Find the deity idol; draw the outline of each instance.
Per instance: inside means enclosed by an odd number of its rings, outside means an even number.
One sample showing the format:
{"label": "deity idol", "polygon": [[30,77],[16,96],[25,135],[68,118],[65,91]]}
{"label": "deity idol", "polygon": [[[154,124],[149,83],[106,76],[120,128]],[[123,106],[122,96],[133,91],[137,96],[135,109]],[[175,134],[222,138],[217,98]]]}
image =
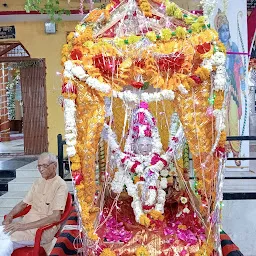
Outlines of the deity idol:
{"label": "deity idol", "polygon": [[[129,196],[133,197],[132,206],[136,222],[148,226],[150,222],[146,214],[152,214],[161,218],[164,211],[166,196],[166,190],[168,186],[168,177],[172,182],[174,177],[176,189],[178,190],[176,175],[175,176],[173,171],[171,174],[169,166],[172,159],[175,146],[178,142],[179,139],[175,137],[170,141],[168,150],[162,155],[162,146],[159,134],[154,117],[149,112],[147,103],[141,102],[139,107],[134,111],[131,122],[130,128],[123,153],[114,139],[115,137],[113,132],[107,125],[106,128],[111,149],[114,155],[118,170],[115,174],[111,184],[111,188],[114,193],[120,194],[125,187]],[[180,129],[181,134],[182,129]]]}

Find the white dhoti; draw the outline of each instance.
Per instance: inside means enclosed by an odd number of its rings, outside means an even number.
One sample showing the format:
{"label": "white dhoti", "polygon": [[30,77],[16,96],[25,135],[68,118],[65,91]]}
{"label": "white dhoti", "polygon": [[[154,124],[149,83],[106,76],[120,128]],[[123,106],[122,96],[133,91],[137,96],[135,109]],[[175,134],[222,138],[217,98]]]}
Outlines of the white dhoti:
{"label": "white dhoti", "polygon": [[28,246],[32,246],[34,245],[34,241],[22,241],[16,242],[11,240],[11,236],[7,234],[5,234],[3,230],[5,228],[2,226],[0,226],[0,255],[3,256],[11,256],[12,252],[16,249]]}
{"label": "white dhoti", "polygon": [[0,255],[3,256],[10,256],[12,254],[13,250],[13,243],[10,238],[10,236],[4,233],[3,230],[4,227],[2,226],[0,226]]}

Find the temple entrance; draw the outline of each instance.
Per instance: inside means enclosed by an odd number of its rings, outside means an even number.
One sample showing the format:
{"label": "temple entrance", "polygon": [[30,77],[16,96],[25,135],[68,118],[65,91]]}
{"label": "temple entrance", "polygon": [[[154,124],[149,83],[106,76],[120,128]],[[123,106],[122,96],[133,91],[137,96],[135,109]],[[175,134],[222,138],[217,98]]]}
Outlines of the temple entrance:
{"label": "temple entrance", "polygon": [[0,134],[1,138],[0,147],[0,155],[36,155],[48,150],[47,123],[46,90],[46,83],[45,78],[46,74],[45,59],[32,59],[29,53],[20,42],[0,42],[0,68],[1,72],[0,79],[0,89],[1,93],[0,110]]}

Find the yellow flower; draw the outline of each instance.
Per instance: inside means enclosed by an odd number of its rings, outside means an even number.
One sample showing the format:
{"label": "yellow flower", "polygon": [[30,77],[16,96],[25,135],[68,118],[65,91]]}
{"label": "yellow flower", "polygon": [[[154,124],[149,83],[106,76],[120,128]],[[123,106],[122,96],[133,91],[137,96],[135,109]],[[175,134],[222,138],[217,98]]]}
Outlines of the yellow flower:
{"label": "yellow flower", "polygon": [[94,231],[90,231],[86,234],[88,234],[88,238],[91,240],[95,241],[98,240],[98,235],[93,232]]}
{"label": "yellow flower", "polygon": [[202,81],[208,80],[210,77],[210,71],[207,69],[203,67],[198,67],[196,71],[195,72],[196,75],[199,76]]}
{"label": "yellow flower", "polygon": [[140,177],[139,176],[135,176],[134,179],[134,184],[135,184],[140,181]]}
{"label": "yellow flower", "polygon": [[198,16],[197,22],[202,24],[203,26],[206,22],[206,18],[204,16],[200,16],[199,18]]}
{"label": "yellow flower", "polygon": [[110,248],[106,248],[101,252],[100,256],[116,256],[115,252],[113,252]]}
{"label": "yellow flower", "polygon": [[213,248],[214,248],[212,243],[211,242],[209,243],[205,242],[201,247],[199,251],[194,255],[197,256],[207,256],[212,254],[213,250]]}
{"label": "yellow flower", "polygon": [[143,246],[142,246],[138,248],[135,253],[136,256],[150,256],[150,255],[147,249]]}
{"label": "yellow flower", "polygon": [[187,33],[185,28],[179,26],[179,27],[176,28],[176,36],[181,39],[185,39],[186,37],[186,35]]}
{"label": "yellow flower", "polygon": [[165,41],[171,40],[170,39],[172,35],[172,33],[170,29],[166,28],[162,29],[160,32],[161,38]]}
{"label": "yellow flower", "polygon": [[165,4],[166,6],[166,12],[168,16],[174,16],[175,11],[179,8],[178,7],[174,2],[169,2],[171,1],[167,0]]}
{"label": "yellow flower", "polygon": [[182,9],[177,8],[174,13],[174,17],[178,19],[183,19],[183,14],[181,10]]}
{"label": "yellow flower", "polygon": [[187,230],[187,226],[185,225],[178,225],[178,228],[182,230]]}
{"label": "yellow flower", "polygon": [[138,42],[140,39],[141,41],[141,36],[132,35],[128,37],[128,40],[130,44]]}
{"label": "yellow flower", "polygon": [[70,42],[74,37],[74,32],[70,32],[68,36],[67,37],[67,42]]}
{"label": "yellow flower", "polygon": [[160,212],[156,210],[152,210],[150,213],[150,215],[154,220],[158,220],[163,221],[164,217],[161,212]]}
{"label": "yellow flower", "polygon": [[195,21],[194,17],[193,16],[189,16],[184,19],[186,24],[190,25],[194,23]]}
{"label": "yellow flower", "polygon": [[93,41],[87,41],[83,43],[83,47],[84,46],[88,48],[90,48],[94,45]]}
{"label": "yellow flower", "polygon": [[143,213],[140,217],[140,221],[139,219],[140,224],[144,226],[149,227],[150,223],[150,219],[144,214]]}
{"label": "yellow flower", "polygon": [[73,164],[72,162],[71,169],[73,171],[75,171],[81,169],[81,164],[79,163],[74,162]]}
{"label": "yellow flower", "polygon": [[197,21],[195,24],[194,22],[191,26],[191,28],[194,33],[198,33],[202,31],[202,24],[198,23]]}
{"label": "yellow flower", "polygon": [[122,62],[119,67],[119,69],[126,69],[131,67],[132,65],[132,59],[130,58],[128,58]]}
{"label": "yellow flower", "polygon": [[149,31],[151,32],[147,32],[146,37],[153,42],[155,42],[157,39],[156,35],[154,31]]}

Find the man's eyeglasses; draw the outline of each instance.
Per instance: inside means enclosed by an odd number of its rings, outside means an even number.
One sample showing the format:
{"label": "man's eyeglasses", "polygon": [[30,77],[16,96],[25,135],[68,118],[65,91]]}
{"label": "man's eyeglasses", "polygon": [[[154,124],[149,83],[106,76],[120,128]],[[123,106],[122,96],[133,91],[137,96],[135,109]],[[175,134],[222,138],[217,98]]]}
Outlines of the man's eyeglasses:
{"label": "man's eyeglasses", "polygon": [[50,164],[47,164],[37,165],[38,170],[39,169],[46,169],[47,168],[52,164],[54,163],[52,161]]}

